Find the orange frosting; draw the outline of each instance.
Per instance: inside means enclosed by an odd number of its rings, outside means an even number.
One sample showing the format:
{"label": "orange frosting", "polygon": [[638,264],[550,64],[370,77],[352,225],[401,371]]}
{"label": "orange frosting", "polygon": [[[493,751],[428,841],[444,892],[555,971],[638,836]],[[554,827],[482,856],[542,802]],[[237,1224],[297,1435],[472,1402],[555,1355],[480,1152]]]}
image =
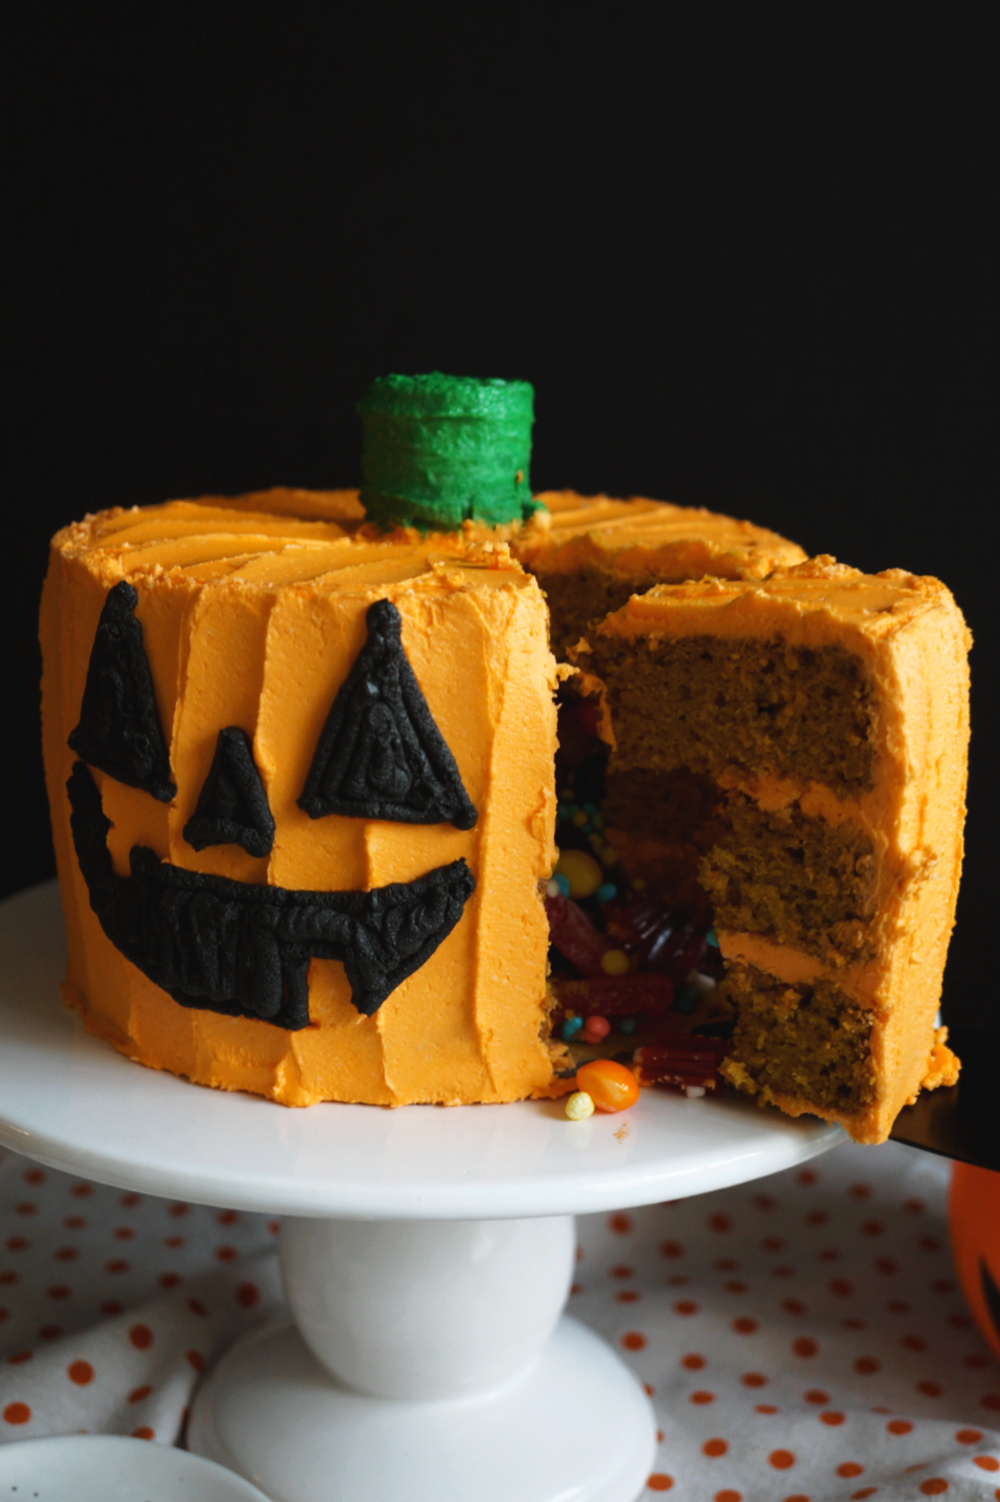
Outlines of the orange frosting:
{"label": "orange frosting", "polygon": [[540,573],[565,573],[591,568],[625,577],[673,581],[711,576],[761,579],[780,565],[792,565],[806,558],[802,548],[768,529],[700,508],[684,507],[644,498],[616,499],[601,495],[586,498],[570,491],[540,493],[536,498],[547,508],[532,518],[514,547],[525,566]]}
{"label": "orange frosting", "polygon": [[858,1141],[884,1141],[900,1108],[924,1085],[954,1081],[958,1067],[934,1029],[946,953],[953,924],[962,858],[969,725],[967,652],[972,640],[951,594],[940,581],[893,570],[870,577],[824,557],[778,572],[763,582],[712,579],[654,587],[603,621],[598,632],[634,639],[715,635],[735,640],[779,638],[797,647],[838,646],[862,658],[873,696],[875,766],[872,788],[857,798],[841,799],[820,784],[773,777],[747,778],[734,769],[722,774],[722,785],[744,791],[766,809],[797,804],[808,816],[857,822],[872,838],[878,869],[875,959],[854,968],[825,963],[756,935],[719,932],[724,957],[741,959],[792,984],[828,976],[848,995],[873,1011],[872,1050],[877,1079],[877,1100],[863,1115],[845,1116],[787,1096],[773,1099],[791,1115],[806,1110],[841,1121]]}
{"label": "orange frosting", "polygon": [[[44,739],[47,775],[71,955],[66,993],[88,1025],[134,1059],[221,1088],[250,1090],[294,1106],[328,1099],[386,1104],[498,1102],[547,1091],[554,1072],[545,1041],[547,925],[539,891],[554,862],[555,664],[547,647],[547,613],[537,583],[499,546],[441,548],[438,541],[359,538],[359,511],[351,492],[317,496],[281,491],[258,496],[106,512],[63,530],[54,540],[42,608]],[[74,760],[66,738],[78,720],[91,643],[108,590],[124,578],[132,584],[178,796],[167,805],[96,770],[115,870],[127,874],[129,849],[140,842],[174,865],[243,881],[312,890],[367,889],[413,878],[463,856],[477,880],[459,923],[420,969],[398,986],[372,1018],[355,1011],[342,964],[314,958],[309,969],[310,1027],[297,1031],[180,1006],[128,962],[104,935],[93,912],[72,844],[65,784]],[[296,805],[329,707],[365,640],[365,610],[378,598],[390,598],[401,613],[403,648],[480,817],[472,830],[330,816],[313,821]],[[256,860],[234,844],[195,851],[183,838],[223,726],[246,730],[278,830],[270,856]]]}

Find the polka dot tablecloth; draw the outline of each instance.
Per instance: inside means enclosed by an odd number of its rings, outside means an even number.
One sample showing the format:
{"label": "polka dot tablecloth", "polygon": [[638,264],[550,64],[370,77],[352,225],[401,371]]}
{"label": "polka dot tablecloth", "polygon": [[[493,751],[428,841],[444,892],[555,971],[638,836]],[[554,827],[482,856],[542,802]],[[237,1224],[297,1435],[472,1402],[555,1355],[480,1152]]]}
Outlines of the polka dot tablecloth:
{"label": "polka dot tablecloth", "polygon": [[[891,1143],[880,1149],[841,1148],[808,1167],[705,1197],[579,1221],[580,1251],[570,1310],[614,1344],[650,1391],[660,1426],[659,1451],[643,1497],[671,1494],[671,1502],[915,1502],[925,1497],[1000,1499],[1000,1373],[964,1307],[950,1263],[945,1216],[948,1164]],[[82,1182],[6,1152],[0,1156],[0,1431],[3,1441],[84,1430],[136,1435],[166,1443],[182,1443],[187,1408],[200,1375],[232,1340],[282,1309],[275,1220],[166,1201]]]}

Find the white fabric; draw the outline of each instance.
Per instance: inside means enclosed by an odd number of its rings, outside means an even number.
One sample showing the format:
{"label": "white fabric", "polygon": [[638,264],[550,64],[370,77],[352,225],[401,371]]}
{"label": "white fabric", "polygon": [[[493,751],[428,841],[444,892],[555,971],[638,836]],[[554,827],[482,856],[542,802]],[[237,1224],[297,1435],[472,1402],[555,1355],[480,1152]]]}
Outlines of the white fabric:
{"label": "white fabric", "polygon": [[[876,1496],[879,1502],[1000,1498],[1000,1372],[965,1310],[949,1260],[946,1219],[947,1163],[891,1143],[882,1149],[842,1148],[804,1169],[705,1197],[579,1221],[581,1261],[570,1310],[610,1340],[652,1390],[663,1437],[645,1497],[669,1494],[672,1502],[839,1502]],[[177,1444],[197,1377],[233,1339],[280,1307],[280,1281],[274,1247],[278,1224],[264,1217],[166,1202],[81,1182],[5,1152],[0,1170],[0,1440],[84,1430],[136,1435]]]}

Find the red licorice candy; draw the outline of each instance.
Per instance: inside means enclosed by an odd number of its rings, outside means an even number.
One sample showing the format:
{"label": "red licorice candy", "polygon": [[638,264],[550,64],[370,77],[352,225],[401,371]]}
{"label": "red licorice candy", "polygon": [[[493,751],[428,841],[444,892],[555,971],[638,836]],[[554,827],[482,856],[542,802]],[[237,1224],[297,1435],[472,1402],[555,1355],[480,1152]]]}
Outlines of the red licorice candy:
{"label": "red licorice candy", "polygon": [[560,954],[586,976],[602,977],[601,959],[609,947],[608,939],[596,929],[586,914],[574,900],[561,895],[545,896],[545,906],[549,924],[550,941]]}
{"label": "red licorice candy", "polygon": [[581,1015],[593,1012],[605,1017],[667,1012],[673,1003],[674,989],[671,980],[665,975],[637,973],[619,977],[601,975],[583,980],[567,980],[558,976],[552,976],[552,983],[560,1005]]}
{"label": "red licorice candy", "polygon": [[633,1060],[642,1085],[686,1087],[700,1087],[710,1091],[716,1089],[718,1084],[718,1066],[727,1049],[724,1041],[715,1038],[677,1033],[661,1035],[657,1042],[637,1049]]}

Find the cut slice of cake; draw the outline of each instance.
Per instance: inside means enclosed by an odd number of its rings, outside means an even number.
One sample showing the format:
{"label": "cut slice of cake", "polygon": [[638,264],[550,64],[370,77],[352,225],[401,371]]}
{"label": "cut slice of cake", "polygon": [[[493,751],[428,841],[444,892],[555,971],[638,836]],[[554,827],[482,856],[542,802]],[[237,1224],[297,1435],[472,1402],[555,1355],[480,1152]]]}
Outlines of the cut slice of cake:
{"label": "cut slice of cake", "polygon": [[737,1022],[723,1073],[735,1085],[795,1116],[806,1111],[842,1124],[858,1142],[884,1141],[900,1108],[925,1084],[951,1083],[958,1067],[934,1027],[961,866],[968,731],[968,631],[946,586],[896,570],[869,577],[822,557],[755,581],[714,579],[652,587],[598,624],[577,655],[604,703],[603,733],[612,746],[608,778],[688,775],[715,783],[720,829],[701,860],[699,881],[711,900]]}

